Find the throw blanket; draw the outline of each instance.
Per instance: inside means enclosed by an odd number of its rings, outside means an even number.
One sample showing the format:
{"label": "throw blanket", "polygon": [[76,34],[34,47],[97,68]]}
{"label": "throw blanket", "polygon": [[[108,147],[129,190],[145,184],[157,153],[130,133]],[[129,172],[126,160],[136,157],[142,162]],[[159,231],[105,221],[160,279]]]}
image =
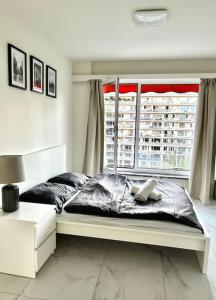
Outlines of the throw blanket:
{"label": "throw blanket", "polygon": [[142,186],[146,180],[132,180],[123,175],[107,174],[100,174],[89,180],[89,182],[84,187],[81,192],[64,207],[65,211],[72,213],[92,214],[96,215],[116,217],[147,219],[171,221],[198,228],[203,231],[194,211],[192,202],[186,193],[184,188],[174,183],[165,181],[158,181],[157,190],[161,195],[161,200],[156,202],[149,200],[146,202],[139,202],[134,199],[134,195],[131,194],[132,185]]}

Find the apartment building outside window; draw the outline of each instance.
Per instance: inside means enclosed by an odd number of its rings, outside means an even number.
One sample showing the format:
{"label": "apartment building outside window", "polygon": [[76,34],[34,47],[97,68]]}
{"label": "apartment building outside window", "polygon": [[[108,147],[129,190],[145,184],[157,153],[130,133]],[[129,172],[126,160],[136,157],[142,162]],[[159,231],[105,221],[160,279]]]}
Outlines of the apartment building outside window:
{"label": "apartment building outside window", "polygon": [[[113,168],[115,163],[115,155],[117,155],[116,161],[118,170],[122,169],[137,172],[174,173],[181,174],[190,172],[194,131],[195,127],[197,99],[199,86],[195,84],[183,85],[169,85],[165,84],[161,85],[129,84],[120,83],[119,88],[118,100],[111,84],[104,87],[105,115],[105,168]],[[117,137],[117,142],[115,145],[115,133]]]}

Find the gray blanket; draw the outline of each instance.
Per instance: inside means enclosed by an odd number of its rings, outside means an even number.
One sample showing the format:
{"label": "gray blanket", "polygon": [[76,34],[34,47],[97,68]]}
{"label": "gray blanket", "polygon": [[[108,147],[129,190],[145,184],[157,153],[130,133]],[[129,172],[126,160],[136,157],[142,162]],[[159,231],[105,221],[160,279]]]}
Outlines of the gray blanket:
{"label": "gray blanket", "polygon": [[80,193],[65,206],[65,212],[74,213],[91,214],[105,216],[131,218],[160,220],[171,221],[198,228],[203,231],[193,208],[193,205],[184,188],[174,183],[160,180],[158,183],[157,189],[162,195],[161,200],[156,202],[150,199],[146,202],[142,203],[136,201],[131,193],[131,189],[132,185],[142,185],[146,180],[132,180],[125,176],[112,174],[99,174],[91,179],[84,187]]}

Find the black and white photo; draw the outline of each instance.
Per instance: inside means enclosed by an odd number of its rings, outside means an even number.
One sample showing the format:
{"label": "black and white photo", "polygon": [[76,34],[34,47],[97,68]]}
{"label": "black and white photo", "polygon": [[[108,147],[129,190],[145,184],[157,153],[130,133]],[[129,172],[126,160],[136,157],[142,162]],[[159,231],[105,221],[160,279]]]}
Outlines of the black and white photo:
{"label": "black and white photo", "polygon": [[8,67],[9,85],[18,88],[22,89],[26,89],[27,87],[27,72],[26,53],[20,49],[10,44],[8,44]]}
{"label": "black and white photo", "polygon": [[51,67],[47,65],[46,68],[46,95],[51,97],[56,98],[57,96],[57,71]]}
{"label": "black and white photo", "polygon": [[44,63],[40,60],[34,57],[35,56],[30,56],[30,87],[31,91],[32,91],[43,94],[42,93],[44,92]]}

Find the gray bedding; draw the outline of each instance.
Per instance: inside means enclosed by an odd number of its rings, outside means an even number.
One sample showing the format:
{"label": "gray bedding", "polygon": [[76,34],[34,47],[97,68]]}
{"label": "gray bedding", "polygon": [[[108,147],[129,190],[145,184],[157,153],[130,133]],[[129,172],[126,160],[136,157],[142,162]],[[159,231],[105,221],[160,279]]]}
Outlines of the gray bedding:
{"label": "gray bedding", "polygon": [[150,199],[146,202],[142,203],[136,201],[131,193],[132,184],[141,185],[146,181],[144,180],[133,180],[124,175],[106,174],[100,174],[88,180],[90,181],[83,187],[81,192],[64,207],[65,211],[72,213],[79,213],[106,216],[128,218],[162,220],[176,222],[197,228],[203,231],[193,208],[193,205],[184,188],[174,183],[160,180],[157,185],[157,189],[163,197],[157,202]]}

